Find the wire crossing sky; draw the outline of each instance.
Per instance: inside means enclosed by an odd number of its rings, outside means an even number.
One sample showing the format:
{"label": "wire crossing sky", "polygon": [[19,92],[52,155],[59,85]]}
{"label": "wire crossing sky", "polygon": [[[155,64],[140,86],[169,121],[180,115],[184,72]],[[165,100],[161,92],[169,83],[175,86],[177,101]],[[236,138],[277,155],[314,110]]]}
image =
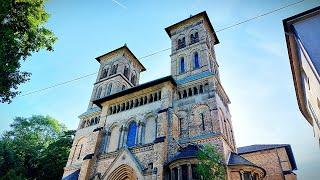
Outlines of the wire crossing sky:
{"label": "wire crossing sky", "polygon": [[237,147],[254,144],[291,144],[296,160],[298,169],[297,174],[299,179],[318,179],[319,175],[320,163],[319,149],[313,138],[312,129],[300,112],[297,104],[291,72],[282,21],[286,18],[320,5],[319,0],[279,0],[260,1],[254,0],[232,0],[228,1],[208,0],[190,0],[176,1],[168,0],[156,1],[102,0],[82,1],[71,0],[67,1],[48,1],[46,7],[51,16],[47,25],[57,36],[58,40],[54,47],[54,52],[40,51],[22,63],[21,70],[32,73],[31,80],[19,87],[23,93],[10,104],[0,104],[1,131],[8,130],[15,117],[29,117],[33,115],[50,115],[66,125],[70,129],[77,129],[79,121],[78,116],[86,110],[100,64],[93,58],[122,46],[126,43],[132,52],[138,54],[147,70],[140,75],[140,84],[159,78],[170,75],[171,65],[170,52],[171,42],[164,29],[169,26],[200,12],[206,11],[217,33],[220,43],[215,46],[216,59],[219,64],[219,72],[222,84],[231,101],[230,108]]}
{"label": "wire crossing sky", "polygon": [[[276,9],[274,9],[265,13],[258,15],[255,16],[239,22],[216,31],[217,33],[234,27],[262,17],[276,12],[284,9],[297,4],[301,3],[306,0],[302,0],[300,1],[294,2]],[[32,91],[18,96],[19,97],[21,97],[29,95],[43,91],[53,88],[70,83],[87,77],[92,76],[97,74],[99,72],[94,72],[96,73],[92,73],[81,76],[70,80],[55,84],[41,89]],[[143,59],[147,58],[171,49],[171,47],[158,51],[152,53],[141,57],[139,58],[140,60]],[[113,0],[111,0],[120,6],[126,9],[127,9],[127,7],[117,1]]]}

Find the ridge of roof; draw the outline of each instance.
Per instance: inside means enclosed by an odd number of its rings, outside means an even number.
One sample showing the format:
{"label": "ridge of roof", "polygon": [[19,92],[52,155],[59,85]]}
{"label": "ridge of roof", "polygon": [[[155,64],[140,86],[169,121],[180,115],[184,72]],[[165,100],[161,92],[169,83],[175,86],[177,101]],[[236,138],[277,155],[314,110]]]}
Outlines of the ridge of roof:
{"label": "ridge of roof", "polygon": [[109,100],[135,92],[148,87],[158,84],[168,81],[169,81],[175,85],[176,85],[176,83],[172,76],[170,75],[168,76],[167,76],[144,83],[137,86],[132,87],[127,89],[108,96],[103,97],[98,99],[94,99],[93,102],[95,104],[99,107],[101,108],[102,107],[101,104],[103,102]]}
{"label": "ridge of roof", "polygon": [[219,44],[219,40],[212,25],[210,20],[206,12],[207,11],[203,11],[195,15],[191,16],[190,17],[176,23],[166,28],[165,29],[165,30],[170,38],[171,36],[170,30],[176,26],[180,24],[188,21],[194,18],[202,16],[208,23],[209,27],[212,32],[215,39],[215,44]]}
{"label": "ridge of roof", "polygon": [[109,54],[113,53],[122,49],[124,49],[128,51],[138,63],[141,67],[141,72],[145,71],[146,69],[138,59],[132,52],[128,47],[126,44],[118,48],[108,52],[97,57],[95,58],[100,64],[100,58]]}
{"label": "ridge of roof", "polygon": [[297,166],[295,160],[290,144],[253,144],[255,145],[251,145],[237,148],[237,151],[239,155],[244,154],[256,152],[260,151],[269,150],[273,149],[280,148],[284,147],[288,155],[288,157],[292,167],[292,170],[297,170]]}

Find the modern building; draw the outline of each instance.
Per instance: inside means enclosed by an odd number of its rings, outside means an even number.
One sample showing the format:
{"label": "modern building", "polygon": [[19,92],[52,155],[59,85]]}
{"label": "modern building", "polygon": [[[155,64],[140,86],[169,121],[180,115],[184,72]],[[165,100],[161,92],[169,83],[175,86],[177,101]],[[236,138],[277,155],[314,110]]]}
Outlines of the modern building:
{"label": "modern building", "polygon": [[[139,83],[140,73],[146,70],[145,68],[126,45],[96,58],[100,65],[99,73],[93,88],[92,94],[87,111],[79,116],[80,121],[65,169],[63,179],[76,179],[137,180],[150,179],[185,180],[200,179],[195,169],[198,162],[197,153],[203,144],[213,144],[222,156],[227,172],[227,179],[238,180],[242,179],[249,180],[258,180],[268,176],[268,169],[264,169],[264,164],[258,165],[259,161],[255,164],[255,158],[251,161],[237,152],[230,113],[228,105],[230,101],[221,83],[218,63],[216,59],[214,46],[220,43],[205,11],[181,21],[165,29],[171,40],[171,75],[142,84]],[[283,160],[293,155],[285,151]],[[290,169],[284,169],[280,172],[294,170],[296,165],[292,165]],[[279,166],[280,161],[269,161]],[[268,158],[267,154],[261,158]]]}
{"label": "modern building", "polygon": [[320,146],[320,6],[283,20],[284,28],[288,51],[293,78],[298,105],[303,115],[306,119],[313,127],[314,135]]}

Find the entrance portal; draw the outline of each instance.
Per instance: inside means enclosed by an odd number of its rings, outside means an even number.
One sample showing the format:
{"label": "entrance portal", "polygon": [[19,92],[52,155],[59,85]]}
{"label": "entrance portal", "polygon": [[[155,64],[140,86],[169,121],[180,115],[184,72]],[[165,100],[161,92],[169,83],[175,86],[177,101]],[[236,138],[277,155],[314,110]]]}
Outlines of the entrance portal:
{"label": "entrance portal", "polygon": [[121,165],[114,170],[109,176],[108,178],[107,176],[107,180],[137,180],[137,177],[134,171],[134,169],[127,165],[123,164]]}

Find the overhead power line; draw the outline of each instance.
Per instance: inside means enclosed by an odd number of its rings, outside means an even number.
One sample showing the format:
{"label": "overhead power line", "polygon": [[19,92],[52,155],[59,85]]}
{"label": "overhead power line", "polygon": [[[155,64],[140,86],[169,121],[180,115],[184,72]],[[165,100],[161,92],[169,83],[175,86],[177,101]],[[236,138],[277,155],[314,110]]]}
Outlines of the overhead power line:
{"label": "overhead power line", "polygon": [[23,94],[17,97],[21,97],[25,96],[39,92],[53,88],[59,86],[70,83],[74,81],[75,81],[91,76],[96,74],[99,72],[94,72],[96,73],[93,73],[82,76],[66,81],[52,85],[44,88],[33,91]]}
{"label": "overhead power line", "polygon": [[[294,2],[270,11],[255,16],[236,23],[220,29],[216,30],[217,33],[234,27],[257,19],[271,14],[284,9],[301,3],[305,1],[306,0],[302,0],[300,1]],[[95,72],[95,73],[88,74],[66,81],[60,83],[54,84],[50,86],[40,89],[26,93],[19,96],[17,97],[21,97],[29,95],[43,91],[53,88],[79,80],[96,74],[99,72]],[[169,50],[172,48],[170,46],[169,48],[163,49],[149,54],[141,57],[138,59],[144,59],[155,55]]]}
{"label": "overhead power line", "polygon": [[234,24],[218,30],[215,32],[220,32],[231,28],[247,22],[257,19],[262,17],[276,12],[294,5],[304,2],[306,0],[300,0],[302,1],[298,1],[281,7],[264,13],[247,19]]}

